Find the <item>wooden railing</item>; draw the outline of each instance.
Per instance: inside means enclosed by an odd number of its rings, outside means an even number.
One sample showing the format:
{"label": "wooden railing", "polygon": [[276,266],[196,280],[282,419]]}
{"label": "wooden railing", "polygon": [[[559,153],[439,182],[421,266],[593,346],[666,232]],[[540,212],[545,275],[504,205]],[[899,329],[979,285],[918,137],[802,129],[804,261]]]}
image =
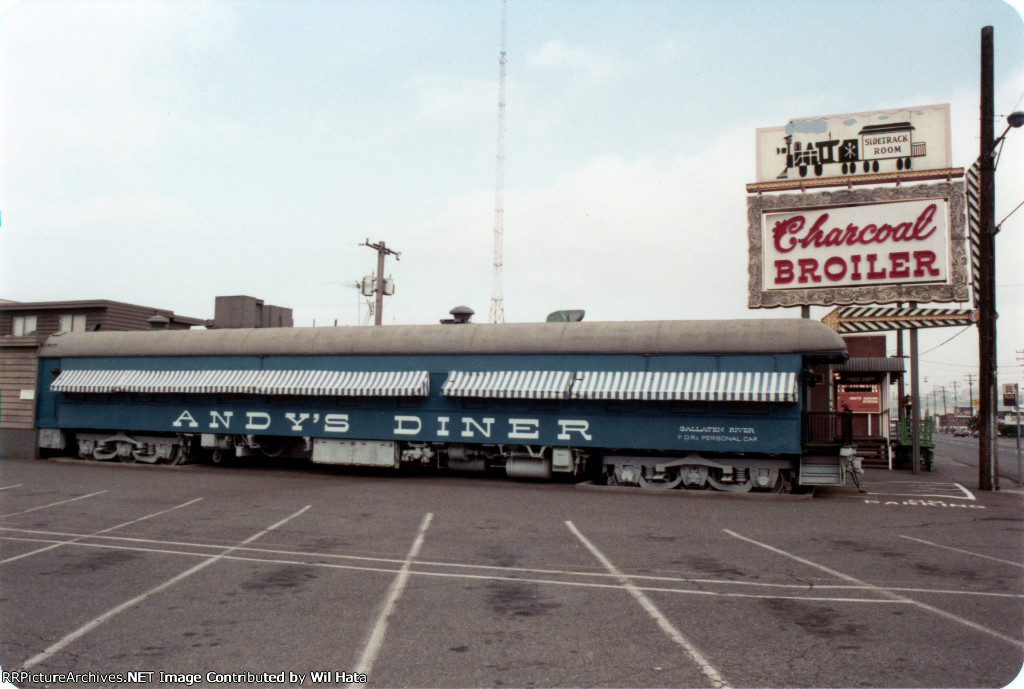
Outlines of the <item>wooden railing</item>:
{"label": "wooden railing", "polygon": [[804,429],[804,442],[810,444],[849,444],[853,434],[853,415],[849,413],[845,414],[841,412],[807,412]]}

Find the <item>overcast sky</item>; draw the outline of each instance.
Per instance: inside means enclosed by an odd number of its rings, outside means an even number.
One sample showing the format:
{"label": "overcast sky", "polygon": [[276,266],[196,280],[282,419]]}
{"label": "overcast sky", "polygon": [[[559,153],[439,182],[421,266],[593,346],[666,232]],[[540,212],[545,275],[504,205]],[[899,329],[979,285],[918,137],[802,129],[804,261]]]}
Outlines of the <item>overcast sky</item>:
{"label": "overcast sky", "polygon": [[[110,299],[163,308],[191,317],[212,318],[215,295],[248,294],[294,310],[296,325],[355,325],[367,314],[351,284],[375,269],[376,253],[360,243],[384,241],[402,254],[386,263],[397,292],[385,302],[384,323],[435,323],[457,304],[469,305],[486,322],[492,294],[501,0],[162,2],[37,1],[7,2],[0,26],[0,298],[22,301]],[[943,103],[951,106],[953,166],[968,167],[978,155],[980,30],[994,25],[997,135],[1010,112],[1024,109],[1024,27],[1019,10],[999,0],[620,2],[508,0],[504,206],[504,306],[507,321],[541,321],[553,309],[584,308],[588,320],[799,317],[799,309],[748,310],[746,183],[755,181],[755,131],[796,118]],[[1024,208],[1006,221],[998,238],[999,367],[1003,381],[1022,379],[1016,351],[1024,348]],[[977,330],[942,328],[921,331],[923,391],[977,374]],[[1024,200],[1024,130],[1009,134],[997,173],[997,222]],[[831,309],[813,307],[815,319]]]}

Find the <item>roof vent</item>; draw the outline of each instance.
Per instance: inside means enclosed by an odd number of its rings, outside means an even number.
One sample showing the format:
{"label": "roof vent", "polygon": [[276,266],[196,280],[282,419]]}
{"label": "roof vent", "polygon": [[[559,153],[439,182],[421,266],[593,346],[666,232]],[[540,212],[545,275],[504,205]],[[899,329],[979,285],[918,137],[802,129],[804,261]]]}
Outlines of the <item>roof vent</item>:
{"label": "roof vent", "polygon": [[553,312],[548,315],[545,322],[578,322],[583,320],[586,310],[578,309],[576,310],[562,310]]}
{"label": "roof vent", "polygon": [[446,324],[460,324],[469,323],[474,314],[474,310],[466,306],[457,306],[448,313],[454,318],[448,319],[442,319],[439,323]]}

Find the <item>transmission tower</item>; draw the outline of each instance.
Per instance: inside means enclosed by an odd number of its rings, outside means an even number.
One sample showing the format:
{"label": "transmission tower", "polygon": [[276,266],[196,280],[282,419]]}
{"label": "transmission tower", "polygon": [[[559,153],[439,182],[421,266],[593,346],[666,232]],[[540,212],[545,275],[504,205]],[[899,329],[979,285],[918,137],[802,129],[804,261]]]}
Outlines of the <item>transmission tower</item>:
{"label": "transmission tower", "polygon": [[497,137],[496,176],[493,265],[492,293],[489,317],[490,323],[505,323],[503,303],[502,273],[503,257],[503,212],[504,160],[505,106],[506,28],[506,0],[502,0],[501,35],[501,44],[499,64],[499,79]]}

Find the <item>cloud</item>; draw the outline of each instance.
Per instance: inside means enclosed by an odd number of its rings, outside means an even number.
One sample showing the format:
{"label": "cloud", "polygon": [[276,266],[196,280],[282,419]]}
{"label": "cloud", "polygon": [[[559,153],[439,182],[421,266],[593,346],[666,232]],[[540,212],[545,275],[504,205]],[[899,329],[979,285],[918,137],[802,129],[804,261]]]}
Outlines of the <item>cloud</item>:
{"label": "cloud", "polygon": [[537,69],[554,73],[570,73],[587,85],[619,76],[625,71],[625,65],[618,60],[583,47],[567,45],[563,40],[551,40],[529,53],[526,58],[527,64]]}
{"label": "cloud", "polygon": [[[723,133],[698,154],[659,161],[647,158],[597,157],[535,189],[505,189],[504,198],[503,293],[507,321],[535,321],[560,308],[585,308],[594,320],[720,317],[745,314],[747,242],[744,169],[712,177],[707,172],[720,157],[748,155],[746,131]],[[493,192],[479,191],[453,199],[444,213],[401,238],[403,253],[395,301],[399,322],[427,322],[455,305],[466,303],[477,311],[477,321],[485,320],[491,299],[495,198]]]}

